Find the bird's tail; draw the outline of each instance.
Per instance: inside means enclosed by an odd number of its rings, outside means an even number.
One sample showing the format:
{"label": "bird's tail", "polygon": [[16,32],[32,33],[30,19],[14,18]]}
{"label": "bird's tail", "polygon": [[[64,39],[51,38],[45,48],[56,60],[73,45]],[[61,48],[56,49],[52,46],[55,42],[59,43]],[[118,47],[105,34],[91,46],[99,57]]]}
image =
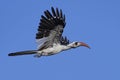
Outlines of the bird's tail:
{"label": "bird's tail", "polygon": [[23,51],[19,52],[9,53],[8,56],[13,56],[26,55],[33,54],[37,53],[37,50],[26,50],[28,51]]}

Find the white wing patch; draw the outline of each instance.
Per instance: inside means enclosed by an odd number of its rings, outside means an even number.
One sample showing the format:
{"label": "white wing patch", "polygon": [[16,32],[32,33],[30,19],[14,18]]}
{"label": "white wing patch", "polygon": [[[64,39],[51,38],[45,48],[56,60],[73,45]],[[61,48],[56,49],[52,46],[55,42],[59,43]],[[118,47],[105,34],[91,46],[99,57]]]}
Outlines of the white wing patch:
{"label": "white wing patch", "polygon": [[37,39],[36,38],[37,48],[37,49],[41,49],[40,48],[47,40],[48,42],[48,37],[43,37],[45,38]]}

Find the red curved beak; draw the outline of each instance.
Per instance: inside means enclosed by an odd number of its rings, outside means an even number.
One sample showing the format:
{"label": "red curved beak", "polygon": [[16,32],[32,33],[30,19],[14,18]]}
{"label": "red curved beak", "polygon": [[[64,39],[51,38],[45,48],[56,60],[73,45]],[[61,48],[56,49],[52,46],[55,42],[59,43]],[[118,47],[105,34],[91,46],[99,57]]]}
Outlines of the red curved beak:
{"label": "red curved beak", "polygon": [[83,42],[80,42],[80,46],[83,46],[88,48],[91,49],[89,45]]}

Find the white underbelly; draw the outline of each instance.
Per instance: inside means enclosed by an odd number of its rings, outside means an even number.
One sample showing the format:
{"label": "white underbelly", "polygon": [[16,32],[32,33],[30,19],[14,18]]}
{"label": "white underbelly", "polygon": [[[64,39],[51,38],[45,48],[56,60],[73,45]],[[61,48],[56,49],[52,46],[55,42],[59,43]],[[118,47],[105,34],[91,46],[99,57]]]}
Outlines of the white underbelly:
{"label": "white underbelly", "polygon": [[51,47],[53,48],[48,48],[41,51],[44,53],[57,53],[61,51],[62,49],[55,47]]}
{"label": "white underbelly", "polygon": [[41,51],[40,51],[43,56],[53,55],[58,53],[62,51],[64,46],[58,45],[55,46],[50,48],[44,49]]}

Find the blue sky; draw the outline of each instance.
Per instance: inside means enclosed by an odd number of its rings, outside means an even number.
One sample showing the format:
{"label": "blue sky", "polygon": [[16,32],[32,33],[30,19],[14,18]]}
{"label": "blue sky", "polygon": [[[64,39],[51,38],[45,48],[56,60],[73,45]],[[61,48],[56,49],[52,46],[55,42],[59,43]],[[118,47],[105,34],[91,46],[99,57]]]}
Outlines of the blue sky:
{"label": "blue sky", "polygon": [[[120,1],[118,0],[73,0],[69,1],[61,0],[50,0],[1,0],[0,3],[0,46],[0,80],[120,80]],[[63,35],[65,35],[72,41],[81,41],[85,42],[91,46],[90,50],[84,47],[80,47],[75,49],[73,49],[59,53],[59,54],[48,57],[34,58],[33,55],[28,56],[8,57],[8,53],[13,52],[34,49],[36,49],[35,34],[36,34],[40,17],[43,13],[43,11],[47,9],[50,10],[50,6],[57,7],[63,10],[63,11],[66,16],[66,21],[67,23]]]}

